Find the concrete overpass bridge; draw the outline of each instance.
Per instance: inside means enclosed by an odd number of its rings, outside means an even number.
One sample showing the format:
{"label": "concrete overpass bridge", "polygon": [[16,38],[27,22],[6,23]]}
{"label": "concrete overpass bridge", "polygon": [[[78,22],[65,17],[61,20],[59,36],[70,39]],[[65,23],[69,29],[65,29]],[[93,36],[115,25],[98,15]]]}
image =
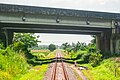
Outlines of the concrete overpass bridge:
{"label": "concrete overpass bridge", "polygon": [[52,8],[42,7],[28,6],[18,5],[4,4],[0,4],[0,37],[4,43],[4,44],[8,45],[12,43],[13,36],[14,32],[25,32],[44,33],[52,33],[71,34],[81,34],[96,35],[97,39],[97,48],[101,50],[103,52],[119,53],[120,52],[119,48],[120,44],[120,14],[118,13],[97,12],[93,11],[75,10],[67,9]]}

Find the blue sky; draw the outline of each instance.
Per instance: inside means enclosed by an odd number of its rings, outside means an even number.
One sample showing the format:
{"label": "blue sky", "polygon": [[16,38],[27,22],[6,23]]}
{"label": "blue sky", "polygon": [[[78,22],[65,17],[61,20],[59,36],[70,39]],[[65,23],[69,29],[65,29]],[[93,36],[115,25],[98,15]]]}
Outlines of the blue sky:
{"label": "blue sky", "polygon": [[[12,4],[27,5],[35,6],[46,7],[62,8],[72,9],[85,10],[96,11],[109,12],[120,13],[120,0],[0,0],[0,3],[7,3]],[[80,41],[80,42],[84,42],[89,43],[91,41],[92,37],[89,35],[72,35],[68,34],[70,35],[66,34],[46,34],[40,33],[42,34],[38,34],[36,35],[40,35],[40,40],[43,42],[39,44],[47,44],[49,45],[51,43],[57,44],[59,45],[63,43],[64,42],[68,42],[70,43]]]}

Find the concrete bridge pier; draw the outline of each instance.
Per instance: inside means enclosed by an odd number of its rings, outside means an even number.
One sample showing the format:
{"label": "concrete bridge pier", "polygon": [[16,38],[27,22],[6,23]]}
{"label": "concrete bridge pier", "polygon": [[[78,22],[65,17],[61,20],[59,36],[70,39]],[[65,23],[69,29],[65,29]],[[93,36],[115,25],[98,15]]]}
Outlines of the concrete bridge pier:
{"label": "concrete bridge pier", "polygon": [[120,34],[113,34],[111,40],[111,45],[112,43],[111,48],[111,52],[114,53],[120,54]]}
{"label": "concrete bridge pier", "polygon": [[111,44],[110,43],[111,35],[109,31],[107,32],[103,32],[100,34],[96,35],[96,45],[97,49],[101,51],[103,53],[111,53],[110,50],[110,46]]}
{"label": "concrete bridge pier", "polygon": [[8,30],[4,29],[5,30],[1,29],[0,30],[0,38],[2,41],[5,47],[6,47],[11,44],[12,44],[13,38],[13,31]]}
{"label": "concrete bridge pier", "polygon": [[111,31],[108,31],[104,32],[104,43],[103,43],[105,47],[105,52],[107,53],[111,53],[110,47],[111,45],[111,41],[110,43],[111,39]]}
{"label": "concrete bridge pier", "polygon": [[116,40],[116,44],[115,51],[117,54],[120,54],[120,38]]}
{"label": "concrete bridge pier", "polygon": [[101,35],[99,34],[97,35],[96,36],[96,46],[97,50],[101,50]]}

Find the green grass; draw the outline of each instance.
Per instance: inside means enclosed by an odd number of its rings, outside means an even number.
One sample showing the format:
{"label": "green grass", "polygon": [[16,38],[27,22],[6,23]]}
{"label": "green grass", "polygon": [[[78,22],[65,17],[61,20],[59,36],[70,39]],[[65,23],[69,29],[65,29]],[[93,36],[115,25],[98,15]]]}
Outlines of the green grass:
{"label": "green grass", "polygon": [[40,56],[38,55],[43,54],[46,56],[51,52],[33,52],[32,54],[36,56]]}
{"label": "green grass", "polygon": [[[119,68],[120,65],[120,63],[117,63],[110,58],[110,59],[103,60],[99,66],[95,67],[90,66],[90,64],[85,64],[82,66],[86,66],[90,69],[88,70],[83,70],[83,72],[87,77],[89,80],[120,80],[120,67]],[[116,77],[115,74],[115,66],[118,65],[119,65],[117,68],[116,66]]]}
{"label": "green grass", "polygon": [[28,64],[24,55],[25,54],[15,52],[10,48],[5,49],[7,50],[1,50],[0,53],[0,80],[14,80],[14,78],[16,78],[23,74],[25,74],[29,68],[29,64]]}
{"label": "green grass", "polygon": [[36,56],[38,60],[39,59],[45,59],[54,58],[55,56],[56,50],[52,52],[48,51],[49,52],[32,52],[32,55]]}
{"label": "green grass", "polygon": [[47,64],[43,64],[45,65],[37,66],[33,67],[30,71],[31,72],[29,72],[20,78],[19,80],[42,80],[44,77],[46,71],[48,67],[48,65]]}

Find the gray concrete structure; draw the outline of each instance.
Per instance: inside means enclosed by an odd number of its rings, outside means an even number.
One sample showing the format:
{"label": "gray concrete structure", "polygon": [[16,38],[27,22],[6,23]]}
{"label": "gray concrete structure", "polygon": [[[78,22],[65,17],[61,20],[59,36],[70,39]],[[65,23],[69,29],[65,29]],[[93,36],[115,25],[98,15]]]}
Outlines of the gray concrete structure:
{"label": "gray concrete structure", "polygon": [[119,48],[120,40],[120,18],[120,14],[118,13],[117,13],[97,12],[93,11],[73,10],[67,9],[51,8],[43,7],[27,6],[19,5],[4,4],[0,4],[0,37],[4,42],[7,45],[11,44],[13,36],[13,32],[25,32],[44,33],[52,33],[71,34],[81,34],[96,35],[97,37],[97,48],[101,50],[103,52],[119,53],[120,52]]}

